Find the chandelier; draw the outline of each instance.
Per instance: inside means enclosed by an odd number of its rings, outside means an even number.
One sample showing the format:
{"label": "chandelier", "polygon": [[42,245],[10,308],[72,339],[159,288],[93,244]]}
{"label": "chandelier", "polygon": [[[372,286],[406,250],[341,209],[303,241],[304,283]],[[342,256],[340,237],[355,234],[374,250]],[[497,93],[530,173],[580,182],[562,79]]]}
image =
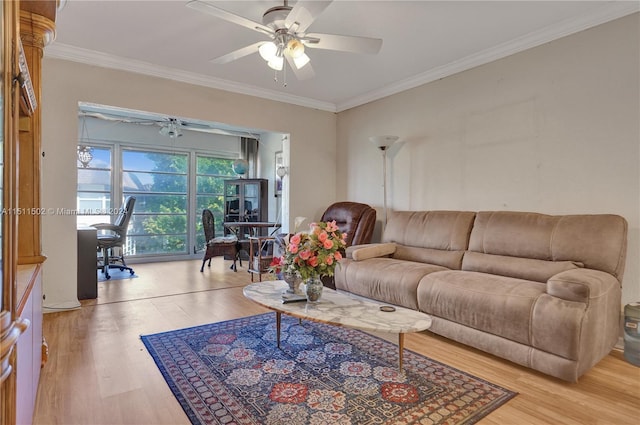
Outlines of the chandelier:
{"label": "chandelier", "polygon": [[88,168],[90,163],[93,158],[92,152],[92,148],[88,146],[83,145],[79,145],[78,147],[77,145],[77,156],[78,160],[83,168]]}

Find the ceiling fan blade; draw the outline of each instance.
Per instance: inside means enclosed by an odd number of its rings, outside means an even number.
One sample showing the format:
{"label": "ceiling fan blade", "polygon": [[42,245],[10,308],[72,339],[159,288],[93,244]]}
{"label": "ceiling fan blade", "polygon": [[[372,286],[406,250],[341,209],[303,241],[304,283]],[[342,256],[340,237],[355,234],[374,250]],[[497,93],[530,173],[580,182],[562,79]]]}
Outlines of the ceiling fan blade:
{"label": "ceiling fan blade", "polygon": [[[303,39],[304,45],[313,48],[341,51],[348,52],[370,54],[376,54],[380,51],[382,44],[382,39],[363,37],[327,34],[313,33],[307,33]],[[319,39],[319,41],[313,40],[305,40],[305,38],[314,39]]]}
{"label": "ceiling fan blade", "polygon": [[213,2],[204,0],[192,0],[187,3],[186,6],[199,11],[241,26],[261,32],[265,32],[269,34],[273,34],[273,30],[270,28],[262,24],[232,13],[214,6]]}
{"label": "ceiling fan blade", "polygon": [[306,63],[305,65],[298,69],[295,64],[293,59],[289,55],[285,54],[285,58],[286,58],[289,65],[298,80],[305,80],[313,78],[316,75],[310,63]]}
{"label": "ceiling fan blade", "polygon": [[304,32],[323,11],[331,4],[333,0],[317,1],[304,1],[298,0],[298,1],[290,12],[285,20],[286,27],[297,33]]}
{"label": "ceiling fan blade", "polygon": [[229,53],[219,57],[213,59],[209,62],[216,64],[225,64],[230,62],[241,58],[254,53],[258,52],[259,46],[266,42],[261,41],[242,48]]}

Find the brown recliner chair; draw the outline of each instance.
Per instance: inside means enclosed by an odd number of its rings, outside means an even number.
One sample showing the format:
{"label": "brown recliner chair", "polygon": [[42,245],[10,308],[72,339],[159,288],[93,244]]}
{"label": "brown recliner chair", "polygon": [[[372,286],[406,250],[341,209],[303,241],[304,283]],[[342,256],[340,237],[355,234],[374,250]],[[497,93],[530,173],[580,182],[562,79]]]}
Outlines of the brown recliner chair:
{"label": "brown recliner chair", "polygon": [[[344,201],[335,203],[329,206],[323,214],[321,220],[322,222],[335,221],[341,232],[347,232],[346,243],[347,248],[352,245],[366,244],[371,242],[372,237],[376,221],[376,210],[369,205],[361,203]],[[333,276],[326,276],[321,279],[324,285],[335,290],[335,282]]]}
{"label": "brown recliner chair", "polygon": [[344,201],[335,203],[329,206],[323,214],[321,220],[324,222],[335,220],[341,232],[347,232],[346,247],[353,245],[366,244],[371,242],[376,220],[376,211],[371,206],[361,203]]}

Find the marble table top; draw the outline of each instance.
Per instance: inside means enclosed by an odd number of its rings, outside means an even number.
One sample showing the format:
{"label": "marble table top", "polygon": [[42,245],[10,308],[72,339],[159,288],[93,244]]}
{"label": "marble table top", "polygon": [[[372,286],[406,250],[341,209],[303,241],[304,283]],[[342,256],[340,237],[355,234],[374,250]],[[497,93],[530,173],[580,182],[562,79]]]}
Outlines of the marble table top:
{"label": "marble table top", "polygon": [[[258,282],[250,284],[243,289],[245,297],[263,306],[278,312],[304,319],[368,331],[374,331],[394,333],[406,333],[423,331],[431,327],[431,316],[415,310],[394,306],[396,310],[392,312],[382,312],[379,306],[390,305],[342,291],[333,290],[325,287],[320,300],[316,303],[300,302],[282,304],[282,292],[288,288],[287,282],[279,280]],[[303,294],[305,288],[303,283],[301,290]]]}

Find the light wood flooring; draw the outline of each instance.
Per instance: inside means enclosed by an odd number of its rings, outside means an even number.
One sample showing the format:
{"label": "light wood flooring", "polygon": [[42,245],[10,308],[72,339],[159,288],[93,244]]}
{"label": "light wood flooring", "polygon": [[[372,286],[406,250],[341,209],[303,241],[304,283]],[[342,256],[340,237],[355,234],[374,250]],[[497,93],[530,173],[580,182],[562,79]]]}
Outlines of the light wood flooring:
{"label": "light wood flooring", "polygon": [[[215,258],[210,268],[200,273],[200,260],[135,265],[136,279],[111,281],[100,284],[98,300],[83,301],[81,309],[75,311],[45,314],[43,331],[49,346],[49,360],[42,370],[34,419],[35,425],[50,424],[190,424],[139,338],[143,334],[148,334],[263,313],[267,310],[243,298],[242,289],[251,280],[245,268],[232,272],[221,258]],[[406,335],[404,347],[517,392],[517,396],[479,423],[488,424],[637,424],[640,417],[640,369],[624,361],[619,353],[610,354],[575,384],[563,382],[429,333]]]}

